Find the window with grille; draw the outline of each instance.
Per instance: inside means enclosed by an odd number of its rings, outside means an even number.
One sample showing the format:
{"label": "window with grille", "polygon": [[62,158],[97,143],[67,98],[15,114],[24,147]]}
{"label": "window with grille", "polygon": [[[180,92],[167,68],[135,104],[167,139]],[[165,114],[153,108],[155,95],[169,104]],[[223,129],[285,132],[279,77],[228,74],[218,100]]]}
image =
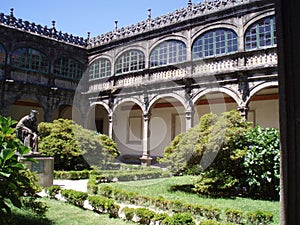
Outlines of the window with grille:
{"label": "window with grille", "polygon": [[44,54],[37,50],[29,48],[18,48],[12,53],[11,60],[11,65],[14,67],[32,71],[44,73],[48,73],[49,71],[49,61],[47,57]]}
{"label": "window with grille", "polygon": [[195,41],[192,48],[192,54],[193,59],[199,59],[207,57],[222,55],[230,53],[235,52],[238,50],[238,41],[237,34],[233,31],[229,29],[215,29],[210,31],[206,32],[198,37]]}
{"label": "window with grille", "polygon": [[153,49],[150,55],[150,67],[153,67],[165,65],[178,63],[186,61],[187,57],[186,45],[181,41],[173,40],[168,40],[163,42],[157,46]]}
{"label": "window with grille", "polygon": [[116,60],[116,74],[120,74],[124,73],[137,71],[145,68],[145,58],[144,53],[138,50],[130,50],[125,52]]}
{"label": "window with grille", "polygon": [[60,58],[56,60],[54,66],[54,74],[60,77],[68,78],[78,80],[82,77],[83,71],[83,66],[81,63],[74,59],[70,58]]}
{"label": "window with grille", "polygon": [[268,47],[273,46],[277,44],[276,35],[276,33],[275,16],[272,16],[261,19],[250,26],[247,30],[245,34],[245,50],[258,49],[265,47]]}
{"label": "window with grille", "polygon": [[104,58],[102,58],[95,60],[89,67],[89,79],[92,80],[98,79],[111,76],[111,63],[108,59]]}

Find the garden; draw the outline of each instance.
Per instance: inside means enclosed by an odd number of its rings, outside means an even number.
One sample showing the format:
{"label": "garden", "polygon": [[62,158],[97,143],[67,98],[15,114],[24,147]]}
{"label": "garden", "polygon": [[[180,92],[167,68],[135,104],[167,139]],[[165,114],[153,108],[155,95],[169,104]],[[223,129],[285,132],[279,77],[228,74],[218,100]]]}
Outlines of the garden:
{"label": "garden", "polygon": [[55,157],[55,179],[63,179],[72,180],[87,179],[87,192],[65,189],[59,186],[52,186],[46,189],[47,196],[42,198],[37,195],[41,190],[33,173],[27,170],[20,157],[30,151],[14,136],[14,122],[10,118],[0,117],[1,128],[0,133],[1,150],[0,159],[0,184],[1,188],[0,207],[1,219],[3,224],[33,224],[71,224],[108,224],[159,224],[164,225],[197,224],[279,224],[279,130],[271,128],[254,127],[243,119],[235,110],[220,115],[208,114],[201,117],[200,123],[185,133],[177,136],[165,150],[163,157],[159,161],[164,168],[135,166],[116,163],[114,159],[121,154],[112,139],[81,127],[72,121],[60,119],[49,123],[40,123],[39,128],[39,147],[41,154]]}

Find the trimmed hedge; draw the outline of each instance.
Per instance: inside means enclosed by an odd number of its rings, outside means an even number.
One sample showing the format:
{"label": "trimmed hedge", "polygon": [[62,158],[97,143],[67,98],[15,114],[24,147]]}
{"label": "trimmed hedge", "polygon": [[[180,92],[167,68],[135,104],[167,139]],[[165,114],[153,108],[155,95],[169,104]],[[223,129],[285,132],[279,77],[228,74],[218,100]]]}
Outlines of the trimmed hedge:
{"label": "trimmed hedge", "polygon": [[96,176],[97,182],[98,183],[102,183],[118,181],[128,181],[139,180],[152,179],[164,177],[170,177],[171,173],[163,171],[164,170],[154,168],[151,168],[147,169],[137,169],[133,170],[129,169],[123,170],[94,170],[72,171],[54,171],[54,178],[57,179],[78,180],[81,179],[88,179],[92,176]]}
{"label": "trimmed hedge", "polygon": [[60,191],[61,194],[65,199],[68,203],[72,204],[81,208],[83,208],[84,204],[84,201],[87,200],[88,196],[89,195],[85,192],[78,191],[66,189],[64,189]]}
{"label": "trimmed hedge", "polygon": [[107,185],[103,185],[98,189],[98,193],[104,196],[126,204],[131,204],[141,206],[151,206],[159,210],[166,211],[170,212],[175,214],[178,213],[190,212],[194,219],[203,220],[214,221],[215,224],[221,224],[219,223],[215,223],[221,220],[221,218],[226,218],[227,224],[249,224],[253,225],[258,224],[266,224],[270,223],[273,219],[273,214],[269,212],[258,211],[246,213],[242,211],[233,209],[227,209],[224,211],[218,207],[210,206],[205,206],[196,204],[192,204],[181,202],[177,200],[173,201],[162,197],[153,197],[140,195],[135,192],[131,192],[123,190]]}

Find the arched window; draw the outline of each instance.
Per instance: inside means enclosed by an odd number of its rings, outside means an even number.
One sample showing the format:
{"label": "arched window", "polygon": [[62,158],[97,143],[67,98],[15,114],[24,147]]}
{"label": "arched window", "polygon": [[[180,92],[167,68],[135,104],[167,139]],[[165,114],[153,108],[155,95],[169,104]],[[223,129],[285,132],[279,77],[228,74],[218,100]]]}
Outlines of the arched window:
{"label": "arched window", "polygon": [[0,42],[0,65],[1,65],[5,64],[6,54],[6,52],[4,48]]}
{"label": "arched window", "polygon": [[238,41],[237,34],[233,31],[229,29],[217,29],[206,32],[198,37],[195,41],[192,48],[193,59],[199,59],[212,56],[222,55],[230,53],[235,52],[238,50],[238,46],[237,41]]}
{"label": "arched window", "polygon": [[48,73],[49,71],[49,61],[47,57],[44,54],[37,50],[29,48],[19,48],[13,51],[11,58],[11,64],[13,67],[20,68],[27,70],[44,73]]}
{"label": "arched window", "polygon": [[111,76],[111,63],[108,59],[104,58],[102,58],[95,60],[89,67],[89,79],[92,80],[107,77]]}
{"label": "arched window", "polygon": [[245,37],[245,50],[257,49],[270,46],[274,46],[277,42],[276,37],[276,33],[275,16],[272,16],[261,19],[253,24],[246,30]]}
{"label": "arched window", "polygon": [[172,40],[168,40],[163,42],[157,46],[153,49],[150,55],[150,67],[152,67],[170,64],[179,63],[185,61],[186,61],[187,57],[185,56],[187,55],[186,46],[182,41]]}
{"label": "arched window", "polygon": [[117,59],[116,64],[116,74],[120,74],[130,72],[137,71],[145,68],[145,58],[144,53],[138,50],[130,50],[125,52]]}
{"label": "arched window", "polygon": [[82,77],[83,71],[83,66],[81,63],[74,59],[70,58],[60,58],[56,60],[54,66],[54,74],[61,77],[69,78],[78,80]]}

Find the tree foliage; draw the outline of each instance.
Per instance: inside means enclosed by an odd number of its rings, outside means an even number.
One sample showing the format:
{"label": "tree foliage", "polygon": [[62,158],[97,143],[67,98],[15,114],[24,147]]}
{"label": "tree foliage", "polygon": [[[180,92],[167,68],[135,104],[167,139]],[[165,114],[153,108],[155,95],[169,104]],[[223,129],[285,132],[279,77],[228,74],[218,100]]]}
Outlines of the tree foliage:
{"label": "tree foliage", "polygon": [[17,123],[10,118],[7,118],[0,116],[0,220],[1,224],[9,224],[10,207],[10,203],[17,207],[21,207],[22,203],[21,196],[33,196],[40,190],[35,177],[33,173],[29,171],[24,162],[25,161],[33,160],[29,158],[23,159],[22,155],[29,153],[30,149],[24,146],[22,142],[15,136],[15,128],[12,127]]}
{"label": "tree foliage", "polygon": [[111,161],[112,159],[120,154],[117,149],[115,144],[111,139],[104,135],[99,135],[93,131],[84,128],[70,120],[66,119],[53,120],[53,123],[39,123],[39,152],[42,154],[54,157],[55,167],[56,170],[77,170],[88,169],[92,166],[99,166]]}
{"label": "tree foliage", "polygon": [[275,199],[279,199],[280,179],[280,140],[279,133],[278,129],[274,128],[263,128],[259,126],[255,126],[245,137],[245,141],[244,145],[248,148],[247,149],[243,164],[245,173],[245,183],[249,190],[251,196],[256,196],[260,198]]}

